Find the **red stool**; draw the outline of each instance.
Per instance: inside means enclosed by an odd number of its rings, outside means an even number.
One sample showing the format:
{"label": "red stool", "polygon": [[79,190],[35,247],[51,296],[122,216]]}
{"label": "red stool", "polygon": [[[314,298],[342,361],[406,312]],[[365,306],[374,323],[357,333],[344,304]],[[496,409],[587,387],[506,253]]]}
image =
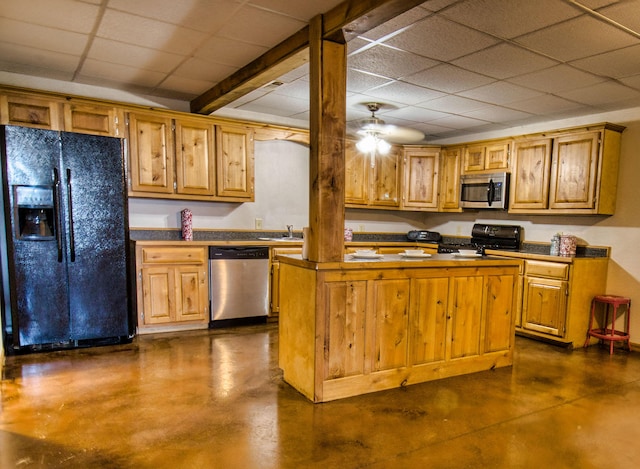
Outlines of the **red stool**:
{"label": "red stool", "polygon": [[[631,352],[629,340],[630,311],[631,302],[630,298],[612,295],[598,295],[593,298],[591,308],[591,315],[584,348],[589,345],[590,337],[595,337],[603,341],[609,341],[610,347],[610,354],[613,354],[614,342],[621,341],[626,342],[627,348]],[[626,305],[626,326],[624,331],[615,330],[615,326],[618,307],[621,305]],[[603,327],[595,329],[593,328],[596,306],[599,303],[604,304],[604,318]],[[608,327],[610,310],[609,306],[613,306],[611,325],[609,329]]]}

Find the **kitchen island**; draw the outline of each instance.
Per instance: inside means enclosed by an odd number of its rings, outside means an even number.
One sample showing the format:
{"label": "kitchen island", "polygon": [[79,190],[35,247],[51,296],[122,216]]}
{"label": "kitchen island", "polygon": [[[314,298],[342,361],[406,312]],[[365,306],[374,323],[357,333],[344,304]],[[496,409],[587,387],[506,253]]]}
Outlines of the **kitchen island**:
{"label": "kitchen island", "polygon": [[280,274],[279,365],[283,371],[284,380],[313,402],[322,402],[458,375],[512,365],[518,295],[518,280],[523,261],[489,256],[465,258],[450,254],[437,254],[422,258],[408,258],[398,254],[359,259],[347,254],[342,262],[317,263],[303,260],[300,255],[279,255]]}

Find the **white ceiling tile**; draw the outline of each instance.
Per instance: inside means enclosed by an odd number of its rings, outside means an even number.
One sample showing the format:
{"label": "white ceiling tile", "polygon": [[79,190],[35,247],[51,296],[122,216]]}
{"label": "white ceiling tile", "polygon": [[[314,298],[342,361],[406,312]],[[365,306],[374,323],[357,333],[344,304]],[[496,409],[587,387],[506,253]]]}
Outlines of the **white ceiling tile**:
{"label": "white ceiling tile", "polygon": [[307,63],[302,65],[295,69],[285,74],[280,77],[281,81],[288,83],[296,80],[301,78],[309,81],[309,64]]}
{"label": "white ceiling tile", "polygon": [[191,58],[182,63],[175,71],[175,75],[186,78],[216,83],[237,70],[236,68],[221,64],[206,61],[196,58]]}
{"label": "white ceiling tile", "polygon": [[440,63],[408,52],[396,50],[382,45],[378,45],[370,48],[360,53],[348,57],[348,66],[357,70],[376,74],[395,79],[403,77],[434,66]]}
{"label": "white ceiling tile", "polygon": [[87,35],[78,33],[31,24],[0,17],[0,42],[10,43],[18,45],[55,52],[80,56],[83,52],[89,38]]}
{"label": "white ceiling tile", "polygon": [[0,17],[23,21],[28,18],[29,23],[31,23],[56,29],[87,34],[90,33],[100,10],[97,6],[70,0],[2,0],[0,8]]}
{"label": "white ceiling tile", "polygon": [[98,61],[91,59],[86,59],[80,71],[80,75],[90,77],[112,81],[116,82],[121,81],[135,85],[140,86],[154,87],[165,78],[166,74],[158,72],[142,70],[138,68]]}
{"label": "white ceiling tile", "polygon": [[451,115],[440,119],[429,122],[432,124],[457,129],[467,129],[487,124],[487,121],[472,118],[463,116]]}
{"label": "white ceiling tile", "polygon": [[566,20],[579,15],[581,11],[562,0],[466,0],[458,3],[442,12],[443,16],[472,28],[482,30],[502,38],[513,38]]}
{"label": "white ceiling tile", "polygon": [[596,76],[592,74],[582,71],[566,65],[560,65],[546,69],[512,78],[507,81],[526,87],[545,92],[555,93],[555,92],[588,86],[604,81],[605,78]]}
{"label": "white ceiling tile", "polygon": [[583,16],[551,27],[547,29],[529,34],[515,39],[517,43],[560,61],[570,61],[633,45],[640,43],[640,40],[629,34],[591,17]]}
{"label": "white ceiling tile", "polygon": [[394,118],[417,122],[427,122],[443,118],[447,116],[447,114],[439,111],[425,109],[425,108],[413,106],[407,106],[398,109],[394,109],[384,113],[382,116],[386,121]]}
{"label": "white ceiling tile", "polygon": [[634,76],[622,78],[622,79],[618,80],[625,85],[633,88],[637,90],[640,90],[640,74]]}
{"label": "white ceiling tile", "polygon": [[620,2],[600,10],[598,12],[622,25],[631,29],[637,32],[640,32],[640,8],[637,1],[627,1],[623,2]]}
{"label": "white ceiling tile", "polygon": [[609,81],[583,88],[572,90],[568,90],[557,94],[566,99],[590,105],[597,106],[609,103],[615,103],[640,97],[640,92],[636,90],[614,82]]}
{"label": "white ceiling tile", "polygon": [[513,102],[509,104],[509,107],[529,113],[538,115],[548,113],[554,113],[563,112],[571,110],[577,110],[584,107],[584,105],[552,95],[549,94],[520,101]]}
{"label": "white ceiling tile", "polygon": [[263,9],[290,16],[302,21],[308,21],[317,15],[327,12],[343,1],[341,0],[320,0],[306,1],[276,0],[250,0],[250,5],[259,7]]}
{"label": "white ceiling tile", "polygon": [[579,60],[569,63],[576,67],[598,75],[614,78],[620,78],[635,75],[640,73],[640,44],[629,47]]}
{"label": "white ceiling tile", "polygon": [[495,79],[459,68],[455,66],[447,64],[443,64],[404,78],[403,81],[448,93],[455,93],[466,90],[489,84],[495,81]]}
{"label": "white ceiling tile", "polygon": [[464,69],[499,79],[503,79],[551,67],[558,64],[558,62],[529,51],[515,45],[505,43],[501,43],[496,45],[453,61],[452,64],[456,65]]}
{"label": "white ceiling tile", "polygon": [[392,34],[396,34],[399,29],[402,29],[421,20],[430,14],[430,12],[421,7],[416,7],[392,19],[362,34],[363,37],[373,40],[379,40]]}
{"label": "white ceiling tile", "polygon": [[286,117],[308,110],[308,101],[295,98],[278,95],[269,94],[243,105],[239,107],[239,109],[276,115]]}
{"label": "white ceiling tile", "polygon": [[273,94],[293,97],[298,99],[309,100],[310,90],[310,83],[306,80],[299,79],[288,83],[286,83],[276,88],[273,92]]}
{"label": "white ceiling tile", "polygon": [[158,87],[160,89],[169,91],[174,93],[179,92],[188,95],[192,98],[203,93],[212,87],[214,83],[204,80],[200,80],[172,75],[164,80]]}
{"label": "white ceiling tile", "polygon": [[385,43],[397,48],[418,54],[422,56],[438,60],[449,61],[485,48],[496,43],[497,39],[485,34],[436,16],[431,16],[413,25],[408,29],[386,41]]}
{"label": "white ceiling tile", "polygon": [[500,105],[502,105],[543,95],[543,93],[525,88],[506,82],[497,82],[459,93],[459,95],[466,97]]}
{"label": "white ceiling tile", "polygon": [[100,38],[95,38],[86,57],[100,61],[124,65],[149,70],[168,73],[174,69],[184,60],[184,56],[166,53],[155,49],[151,49],[128,44],[123,44],[116,41]]}
{"label": "white ceiling tile", "polygon": [[194,55],[197,57],[210,62],[215,62],[232,66],[239,68],[244,66],[268,51],[267,47],[244,43],[226,38],[216,36],[209,39],[197,49]]}
{"label": "white ceiling tile", "polygon": [[[59,71],[65,76],[72,76],[80,62],[80,57],[78,56],[54,52],[12,44],[0,42],[0,60],[6,64],[12,63],[19,64],[23,68],[31,65],[43,72],[54,73],[54,71]],[[7,70],[9,69],[2,67],[0,70]],[[43,76],[48,76],[46,75],[37,74]]]}
{"label": "white ceiling tile", "polygon": [[489,104],[467,98],[453,95],[449,95],[421,103],[418,106],[423,108],[456,114],[464,114],[464,113],[480,109],[487,106]]}
{"label": "white ceiling tile", "polygon": [[304,27],[305,23],[289,17],[245,6],[241,10],[238,14],[233,16],[220,30],[217,34],[220,36],[252,44],[272,47]]}
{"label": "white ceiling tile", "polygon": [[522,119],[529,117],[531,113],[499,106],[491,105],[492,106],[487,106],[480,109],[464,113],[465,116],[490,122],[501,123]]}
{"label": "white ceiling tile", "polygon": [[388,101],[393,101],[409,105],[413,105],[425,101],[439,97],[444,96],[444,93],[410,84],[401,82],[393,82],[383,86],[368,90],[366,94],[377,98],[383,102]]}
{"label": "white ceiling tile", "polygon": [[198,44],[202,43],[206,37],[204,33],[163,22],[121,12],[107,8],[96,36],[104,38],[153,49],[162,50],[169,53],[184,55],[190,55]]}
{"label": "white ceiling tile", "polygon": [[243,2],[232,0],[136,0],[109,0],[108,7],[115,10],[176,25],[182,25],[188,28],[211,33],[215,32],[225,25],[232,16],[237,13]]}
{"label": "white ceiling tile", "polygon": [[349,91],[356,92],[362,92],[389,82],[392,81],[386,78],[373,75],[352,70],[347,70],[347,87]]}

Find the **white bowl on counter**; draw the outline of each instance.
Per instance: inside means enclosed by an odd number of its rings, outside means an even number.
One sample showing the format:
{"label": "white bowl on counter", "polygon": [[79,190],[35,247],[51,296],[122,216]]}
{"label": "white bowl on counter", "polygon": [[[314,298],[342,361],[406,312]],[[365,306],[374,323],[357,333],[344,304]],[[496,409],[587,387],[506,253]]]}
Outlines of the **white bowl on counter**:
{"label": "white bowl on counter", "polygon": [[459,249],[459,254],[463,256],[472,257],[476,255],[477,255],[477,250],[469,249]]}

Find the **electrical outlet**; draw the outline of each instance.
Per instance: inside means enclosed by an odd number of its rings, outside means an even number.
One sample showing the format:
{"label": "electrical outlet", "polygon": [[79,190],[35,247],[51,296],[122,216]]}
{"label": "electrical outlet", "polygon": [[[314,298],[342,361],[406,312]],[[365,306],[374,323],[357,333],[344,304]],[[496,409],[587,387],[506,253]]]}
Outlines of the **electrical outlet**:
{"label": "electrical outlet", "polygon": [[263,222],[262,218],[255,218],[255,229],[257,230],[261,230],[263,227]]}
{"label": "electrical outlet", "polygon": [[361,224],[360,224],[358,228],[359,233],[360,232],[364,232],[365,228],[365,225]]}

